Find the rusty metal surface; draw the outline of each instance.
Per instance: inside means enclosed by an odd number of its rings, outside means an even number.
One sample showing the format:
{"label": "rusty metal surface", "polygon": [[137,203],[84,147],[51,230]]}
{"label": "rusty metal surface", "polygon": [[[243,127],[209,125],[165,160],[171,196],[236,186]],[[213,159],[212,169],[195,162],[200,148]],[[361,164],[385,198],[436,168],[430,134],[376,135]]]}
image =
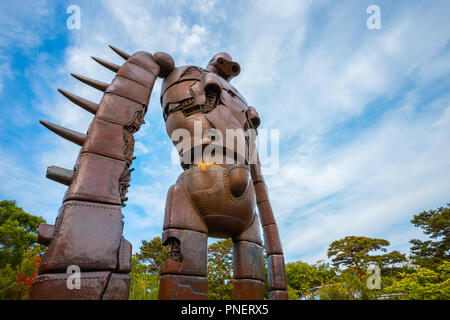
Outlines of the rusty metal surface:
{"label": "rusty metal surface", "polygon": [[49,166],[47,169],[46,174],[46,178],[63,184],[69,186],[73,179],[74,173],[74,171],[63,168],[56,166]]}
{"label": "rusty metal surface", "polygon": [[125,160],[124,156],[125,142],[123,136],[123,126],[102,120],[96,117],[92,122],[89,128],[89,133],[81,149],[81,153],[91,153],[106,157],[124,161]]}
{"label": "rusty metal surface", "polygon": [[122,239],[119,250],[118,255],[118,262],[116,270],[119,273],[123,273],[127,274],[131,272],[132,264],[132,245],[129,241],[122,237]]}
{"label": "rusty metal surface", "polygon": [[261,222],[263,226],[265,245],[265,249],[267,257],[268,277],[270,298],[276,300],[283,300],[287,299],[287,283],[283,252],[278,230],[269,200],[267,187],[266,187],[262,173],[260,163],[258,158],[256,163],[251,165],[251,174],[254,184],[262,185],[256,189],[256,199],[258,206]]}
{"label": "rusty metal surface", "polygon": [[244,241],[253,242],[257,244],[262,246],[263,245],[263,241],[261,235],[260,229],[261,229],[258,216],[255,213],[254,218],[254,220],[250,226],[245,231],[240,234],[236,236],[232,237],[233,242]]}
{"label": "rusty metal surface", "polygon": [[[110,46],[125,62],[119,65],[94,57],[95,62],[116,73],[111,83],[106,83],[75,74],[76,79],[103,92],[103,97],[98,104],[63,90],[58,90],[68,99],[94,115],[87,134],[81,133],[44,121],[40,122],[60,136],[82,146],[73,171],[49,166],[47,177],[68,186],[55,226],[41,225],[39,233],[39,241],[49,245],[40,267],[40,275],[32,288],[31,299],[127,299],[129,292],[132,246],[122,235],[123,227],[121,208],[127,200],[126,194],[130,185],[135,140],[133,136],[145,122],[144,118],[156,78],[163,78],[161,93],[162,111],[169,137],[176,129],[183,129],[195,136],[195,124],[199,122],[201,134],[214,129],[226,139],[230,128],[242,134],[258,129],[261,121],[256,109],[249,106],[244,98],[228,81],[241,73],[241,66],[226,53],[219,53],[213,57],[205,68],[190,66],[176,67],[173,58],[165,52],[150,53],[142,51],[131,54]],[[236,299],[264,299],[264,270],[262,242],[260,231],[262,224],[268,263],[270,299],[287,299],[283,254],[278,232],[260,165],[251,163],[249,152],[254,142],[247,136],[241,149],[238,143],[238,136],[231,136],[234,146],[215,150],[224,154],[223,162],[218,161],[215,154],[191,153],[197,145],[202,152],[220,145],[213,136],[206,136],[198,141],[192,137],[188,148],[180,150],[181,165],[184,171],[169,190],[166,202],[162,240],[169,250],[169,259],[162,263],[160,270],[159,299],[207,299],[207,237],[231,237],[233,241],[234,293]],[[71,264],[81,268],[83,290],[68,292],[64,285],[68,275],[64,271]],[[258,207],[259,218],[255,215]]]}
{"label": "rusty metal surface", "polygon": [[208,226],[209,234],[216,236],[232,236],[240,234],[248,228],[253,221],[256,206],[254,193],[252,184],[249,183],[244,193],[237,197],[232,194],[231,189],[229,175],[229,168],[217,166],[210,166],[204,169],[195,166],[185,170],[179,178],[178,182],[186,186],[191,199]]}
{"label": "rusty metal surface", "polygon": [[81,146],[84,142],[86,138],[86,134],[75,131],[52,123],[47,121],[41,120],[40,119],[40,123],[53,132],[65,139]]}
{"label": "rusty metal surface", "polygon": [[187,192],[185,185],[179,184],[175,184],[169,188],[169,189],[166,201],[163,230],[169,229],[187,229],[204,233],[208,233],[208,229],[205,222],[195,207]]}
{"label": "rusty metal surface", "polygon": [[257,244],[252,242],[242,241],[237,242],[233,243],[233,277],[236,279],[252,279],[264,281],[265,280],[264,267],[263,254],[263,250],[261,246]]}
{"label": "rusty metal surface", "polygon": [[273,290],[269,292],[269,299],[272,300],[288,300],[288,291],[286,290]]}
{"label": "rusty metal surface", "polygon": [[276,272],[279,270],[285,270],[284,258],[283,255],[274,254],[268,257],[268,278],[270,290],[286,290],[287,287],[286,282],[286,277],[285,272]]}
{"label": "rusty metal surface", "polygon": [[234,295],[234,300],[264,300],[264,283],[263,281],[248,279],[233,279]]}
{"label": "rusty metal surface", "polygon": [[276,224],[275,219],[270,203],[271,202],[260,202],[258,205],[258,210],[261,223],[264,226],[272,224]]}
{"label": "rusty metal surface", "polygon": [[38,242],[39,244],[48,246],[53,238],[55,231],[55,226],[50,224],[41,223],[38,228]]}
{"label": "rusty metal surface", "polygon": [[[200,232],[183,229],[166,229],[162,235],[162,243],[166,245],[171,241],[177,241],[178,248],[177,249],[179,253],[176,257],[171,257],[160,266],[160,274],[177,274],[201,276],[207,276],[207,234]],[[171,260],[178,262],[178,264],[174,264]],[[170,247],[169,249],[169,255],[170,253]]]}
{"label": "rusty metal surface", "polygon": [[117,254],[120,244],[123,225],[120,206],[110,205],[79,201],[68,201],[63,204],[60,210],[55,227],[55,232],[48,248],[43,257],[42,262],[39,268],[39,272],[43,273],[56,270],[63,272],[71,265],[76,265],[83,269],[92,270],[115,270],[117,263]]}
{"label": "rusty metal surface", "polygon": [[[47,178],[69,186],[67,190],[54,227],[50,225],[40,225],[38,238],[40,242],[48,245],[39,269],[40,275],[33,284],[29,299],[127,299],[129,290],[132,248],[130,243],[122,237],[123,225],[121,207],[125,205],[126,195],[131,177],[134,146],[133,134],[141,127],[154,83],[159,72],[159,67],[153,60],[150,53],[140,52],[130,55],[118,49],[110,47],[126,60],[122,67],[99,58],[93,59],[111,71],[118,72],[111,84],[105,83],[75,74],[71,74],[77,79],[105,93],[99,104],[93,102],[61,89],[58,90],[72,102],[95,115],[87,133],[79,133],[45,121],[40,121],[43,125],[62,137],[81,146],[80,152],[73,171],[53,166],[48,167]],[[81,272],[81,290],[68,290],[66,281],[69,276],[66,272],[68,266],[78,266]]]}
{"label": "rusty metal surface", "polygon": [[128,300],[130,287],[131,279],[130,275],[126,274],[111,273],[106,287],[101,299],[104,300]]}
{"label": "rusty metal surface", "polygon": [[271,224],[263,227],[264,233],[264,241],[266,245],[266,253],[268,256],[274,254],[283,254],[283,252],[280,239],[279,237],[278,228],[276,224]]}
{"label": "rusty metal surface", "polygon": [[96,118],[107,121],[112,123],[116,123],[123,126],[135,126],[137,130],[138,130],[143,122],[143,117],[146,111],[146,106],[133,101],[113,94],[107,93],[102,97],[100,104],[96,113]]}
{"label": "rusty metal surface", "polygon": [[180,275],[162,275],[160,278],[158,299],[163,300],[207,300],[207,278],[205,277],[190,276]]}
{"label": "rusty metal surface", "polygon": [[64,201],[73,200],[81,200],[102,203],[116,204],[121,205],[120,192],[120,185],[119,180],[126,166],[125,162],[108,157],[98,155],[91,153],[81,153],[78,158],[76,166],[76,171],[73,179],[64,197]]}
{"label": "rusty metal surface", "polygon": [[103,271],[104,272],[84,272],[80,274],[80,289],[69,289],[67,283],[71,274],[65,273],[52,273],[39,275],[33,282],[31,288],[29,298],[31,300],[101,300],[104,291],[111,273]]}

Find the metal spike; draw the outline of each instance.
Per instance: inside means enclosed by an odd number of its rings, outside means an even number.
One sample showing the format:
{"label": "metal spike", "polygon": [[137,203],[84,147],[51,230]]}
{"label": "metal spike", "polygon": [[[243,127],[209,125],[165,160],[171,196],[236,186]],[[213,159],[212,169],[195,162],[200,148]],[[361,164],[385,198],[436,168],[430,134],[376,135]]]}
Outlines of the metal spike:
{"label": "metal spike", "polygon": [[64,90],[59,88],[58,91],[71,101],[84,109],[89,112],[95,115],[98,109],[99,105],[93,102],[83,98]]}
{"label": "metal spike", "polygon": [[101,91],[105,92],[109,84],[96,80],[92,79],[79,75],[71,73],[72,76],[78,80]]}
{"label": "metal spike", "polygon": [[48,166],[46,174],[46,178],[63,184],[69,186],[73,178],[73,176],[75,172],[72,170],[67,169],[56,166]]}
{"label": "metal spike", "polygon": [[95,57],[91,57],[93,60],[97,62],[101,65],[114,72],[118,72],[118,71],[120,68],[120,66],[105,60]]}
{"label": "metal spike", "polygon": [[40,123],[53,132],[57,134],[63,138],[81,146],[82,146],[86,138],[86,134],[71,130],[44,120],[40,120]]}
{"label": "metal spike", "polygon": [[121,50],[114,47],[110,45],[108,46],[120,56],[124,59],[127,60],[132,56],[128,54],[123,51],[121,51]]}

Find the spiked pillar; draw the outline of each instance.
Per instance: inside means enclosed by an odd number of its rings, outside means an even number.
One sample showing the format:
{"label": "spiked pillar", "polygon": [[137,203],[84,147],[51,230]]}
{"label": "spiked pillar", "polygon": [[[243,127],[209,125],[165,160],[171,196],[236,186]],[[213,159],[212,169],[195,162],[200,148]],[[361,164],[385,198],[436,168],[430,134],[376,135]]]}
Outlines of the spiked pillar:
{"label": "spiked pillar", "polygon": [[81,146],[84,142],[86,138],[86,134],[85,134],[71,130],[44,120],[40,120],[40,123],[53,132],[65,139]]}
{"label": "spiked pillar", "polygon": [[80,97],[62,89],[58,89],[58,91],[71,101],[84,109],[89,112],[95,115],[98,109],[99,105],[93,102],[86,99]]}
{"label": "spiked pillar", "polygon": [[[131,244],[122,236],[123,226],[121,209],[125,204],[127,191],[131,177],[134,145],[134,134],[143,123],[153,85],[160,69],[149,53],[139,52],[133,55],[129,55],[117,49],[112,48],[127,61],[121,67],[98,58],[93,58],[100,64],[117,73],[111,84],[72,74],[78,80],[104,92],[99,105],[61,89],[58,90],[72,102],[95,115],[87,134],[77,132],[45,121],[40,121],[44,126],[64,138],[81,146],[81,150],[73,170],[50,166],[47,171],[47,178],[69,186],[54,225],[41,225],[39,229],[39,242],[48,246],[41,263],[38,276],[32,284],[30,299],[128,299],[132,251]],[[73,274],[71,270],[79,270],[79,288],[68,285]]]}

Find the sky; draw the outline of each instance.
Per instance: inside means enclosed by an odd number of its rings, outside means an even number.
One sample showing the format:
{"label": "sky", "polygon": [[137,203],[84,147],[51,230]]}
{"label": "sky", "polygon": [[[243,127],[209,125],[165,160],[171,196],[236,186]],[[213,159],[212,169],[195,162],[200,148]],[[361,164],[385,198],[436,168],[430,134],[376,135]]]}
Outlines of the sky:
{"label": "sky", "polygon": [[[0,199],[14,200],[29,213],[43,217],[53,224],[67,187],[45,178],[46,167],[51,165],[72,168],[79,153],[79,147],[55,135],[40,125],[39,120],[44,119],[85,133],[93,116],[68,101],[56,91],[59,87],[98,103],[102,94],[70,77],[71,72],[110,83],[114,74],[89,58],[95,56],[120,64],[124,61],[107,47],[109,43],[131,54],[142,50],[150,52],[165,51],[173,57],[177,66],[190,64],[204,67],[215,53],[226,51],[241,65],[241,74],[231,82],[261,116],[261,129],[278,132],[278,161],[275,169],[263,167],[287,262],[300,260],[311,263],[327,259],[326,252],[330,242],[352,235],[387,239],[391,244],[389,249],[408,253],[411,238],[424,239],[423,233],[409,222],[415,213],[444,206],[450,201],[450,31],[450,1],[314,0],[253,1],[181,0],[177,1],[147,0],[61,1],[23,0],[0,2],[0,181]],[[136,135],[135,159],[127,205],[123,210],[125,226],[123,233],[137,251],[141,242],[161,235],[166,194],[183,169],[171,160],[173,147],[166,133],[159,100],[161,79],[155,85],[150,101],[145,124]],[[72,16],[67,10],[72,4],[80,8],[80,29],[68,29],[67,20]],[[380,29],[368,29],[367,20],[373,15],[366,8],[376,4],[380,10]]]}

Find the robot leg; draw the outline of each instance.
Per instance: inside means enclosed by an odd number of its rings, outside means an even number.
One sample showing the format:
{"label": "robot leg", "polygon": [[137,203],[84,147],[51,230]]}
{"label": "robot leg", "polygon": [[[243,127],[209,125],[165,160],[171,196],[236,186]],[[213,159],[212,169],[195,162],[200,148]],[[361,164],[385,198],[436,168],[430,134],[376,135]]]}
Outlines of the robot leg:
{"label": "robot leg", "polygon": [[168,246],[169,250],[169,259],[161,264],[160,269],[159,299],[164,300],[178,300],[207,299],[207,234],[208,230],[202,218],[196,210],[188,194],[185,186],[181,184],[175,184],[169,190],[167,198],[162,239],[163,244]]}
{"label": "robot leg", "polygon": [[264,300],[264,279],[265,281],[263,254],[262,242],[260,232],[260,227],[258,218],[255,213],[254,220],[250,227],[241,234],[233,238],[233,274],[234,298],[237,300]]}

